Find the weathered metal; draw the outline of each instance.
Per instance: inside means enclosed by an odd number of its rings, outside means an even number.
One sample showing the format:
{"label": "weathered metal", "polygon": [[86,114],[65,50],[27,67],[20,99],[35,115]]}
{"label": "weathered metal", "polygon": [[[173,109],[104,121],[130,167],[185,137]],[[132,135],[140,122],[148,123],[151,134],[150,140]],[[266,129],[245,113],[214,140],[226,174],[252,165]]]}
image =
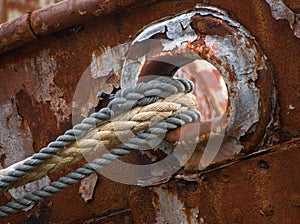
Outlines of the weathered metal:
{"label": "weathered metal", "polygon": [[290,223],[299,223],[300,217],[299,195],[300,189],[300,181],[299,177],[300,159],[299,151],[300,147],[300,141],[298,139],[290,142],[270,148],[269,153],[259,155],[227,167],[226,168],[214,170],[200,176],[199,182],[192,182],[180,180],[174,180],[166,184],[145,189],[143,188],[137,188],[132,191],[130,201],[133,219],[137,223],[216,223],[220,224],[227,223]]}
{"label": "weathered metal", "polygon": [[[233,158],[239,153],[248,153],[257,150],[259,145],[266,145],[272,135],[271,128],[277,122],[275,117],[277,96],[274,86],[274,78],[270,67],[266,62],[267,58],[255,42],[255,38],[241,25],[229,17],[227,13],[214,7],[198,6],[196,10],[165,18],[144,28],[133,41],[128,50],[128,55],[124,62],[121,74],[121,86],[125,87],[133,85],[137,82],[139,77],[162,75],[172,76],[180,68],[200,58],[209,62],[219,70],[228,88],[228,103],[226,111],[217,121],[211,123],[211,129],[218,130],[216,136],[209,133],[201,138],[206,140],[207,144],[198,144],[194,154],[185,166],[189,177],[192,170],[202,169],[214,163]],[[198,89],[203,89],[203,79],[199,78],[200,74],[195,70],[190,73],[190,77],[194,80]],[[199,103],[206,98],[200,95]],[[212,104],[207,106],[213,110]],[[199,130],[203,129],[200,122]]]}
{"label": "weathered metal", "polygon": [[[274,115],[281,123],[281,127],[271,128],[270,143],[286,142],[274,147],[263,155],[257,154],[254,158],[242,160],[234,165],[203,175],[202,181],[188,182],[181,180],[174,180],[162,186],[153,188],[137,188],[116,183],[100,176],[94,192],[94,199],[85,203],[78,193],[79,184],[39,204],[30,210],[1,220],[5,223],[40,222],[47,223],[77,223],[89,220],[93,223],[122,222],[124,213],[130,223],[156,223],[158,218],[167,220],[174,211],[162,209],[162,205],[174,203],[181,218],[202,223],[296,223],[299,218],[299,140],[288,141],[300,135],[299,101],[300,97],[299,60],[300,45],[298,39],[285,20],[274,20],[268,2],[262,0],[244,1],[235,1],[205,0],[202,4],[221,8],[226,11],[255,37],[255,42],[267,57],[277,82],[279,112]],[[0,70],[1,131],[9,141],[3,141],[1,135],[1,166],[7,166],[12,161],[10,155],[14,155],[21,159],[44,146],[64,131],[71,127],[71,113],[72,101],[76,86],[84,71],[91,72],[89,66],[94,59],[92,55],[96,52],[101,52],[103,47],[115,46],[119,43],[124,43],[145,26],[156,20],[194,8],[199,1],[187,0],[183,1],[159,1],[151,2],[145,7],[137,5],[127,10],[127,6],[113,15],[104,10],[105,16],[93,17],[79,23],[83,26],[77,32],[72,29],[52,36],[49,29],[42,29],[40,25],[35,28],[43,36],[24,46],[14,40],[9,47],[1,45],[6,52],[0,55]],[[25,15],[17,20],[24,24],[24,38],[36,38],[31,36]],[[284,0],[285,4],[295,13],[299,7],[299,2]],[[11,199],[10,193],[0,196],[1,206]],[[271,88],[267,84],[259,86],[262,96],[265,92],[270,92]],[[245,145],[253,145],[248,136],[242,139]],[[221,36],[226,34],[227,30],[216,28]],[[66,173],[62,173],[48,177],[52,180]],[[134,5],[134,1],[123,1],[124,4]],[[268,83],[268,80],[259,80],[255,83]],[[265,113],[271,113],[267,106]],[[253,137],[254,141],[263,140],[258,138]],[[119,1],[109,1],[113,5]],[[75,169],[71,166],[66,172]],[[215,28],[208,27],[208,32]],[[163,199],[170,200],[164,204]],[[19,41],[23,41],[19,35]]]}
{"label": "weathered metal", "polygon": [[30,42],[39,37],[45,36],[69,28],[77,27],[86,21],[97,17],[120,12],[124,10],[128,10],[130,7],[148,3],[155,0],[141,1],[134,0],[124,1],[111,1],[95,0],[87,1],[70,0],[66,1],[63,1],[53,4],[41,9],[38,9],[25,15],[20,18],[17,18],[0,26],[0,53],[13,49]]}

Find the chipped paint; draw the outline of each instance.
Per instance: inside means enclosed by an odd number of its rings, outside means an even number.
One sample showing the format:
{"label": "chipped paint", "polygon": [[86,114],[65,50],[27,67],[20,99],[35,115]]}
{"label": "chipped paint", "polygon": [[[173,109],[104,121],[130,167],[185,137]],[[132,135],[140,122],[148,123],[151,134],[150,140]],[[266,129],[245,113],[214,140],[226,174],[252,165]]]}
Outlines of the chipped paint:
{"label": "chipped paint", "polygon": [[94,194],[94,190],[97,182],[98,181],[98,177],[95,173],[80,181],[79,194],[80,192],[81,196],[86,203],[93,199]]}
{"label": "chipped paint", "polygon": [[32,140],[32,136],[28,125],[26,121],[21,118],[18,113],[16,104],[14,99],[8,99],[0,104],[0,115],[1,113],[0,122],[0,134],[1,158],[6,158],[1,161],[1,167],[4,168],[9,166],[13,164],[18,161],[20,161],[27,157],[31,155],[33,151],[32,144],[33,144]]}
{"label": "chipped paint", "polygon": [[288,107],[289,110],[294,110],[295,109],[295,105],[294,107],[291,103]]}
{"label": "chipped paint", "polygon": [[[207,16],[212,15],[218,19],[222,19],[234,28],[238,28],[237,33],[223,37],[215,35],[206,35],[205,41],[206,45],[210,50],[212,55],[218,59],[216,60],[221,60],[221,64],[217,64],[208,54],[207,60],[217,67],[223,76],[229,90],[230,103],[231,109],[229,115],[230,118],[227,127],[227,132],[238,139],[247,133],[259,119],[259,105],[260,95],[259,90],[254,83],[257,79],[259,70],[267,69],[264,55],[257,59],[257,50],[255,46],[250,44],[248,39],[254,39],[247,30],[242,27],[239,23],[227,17],[227,13],[212,7],[206,8],[202,6],[202,10],[183,14],[175,17],[168,18],[155,24],[153,24],[143,30],[132,43],[142,42],[157,34],[165,33],[167,37],[175,43],[170,49],[174,49],[175,47],[184,48],[193,40],[198,39],[197,35],[190,25],[190,18],[196,15]],[[125,62],[122,75],[121,86],[128,86],[137,80],[137,73],[130,73],[131,77],[128,78],[125,71],[132,65],[132,62],[128,63]],[[227,67],[228,64],[230,70],[234,71],[237,82],[232,82],[230,72]],[[165,44],[165,39],[162,44]]]}
{"label": "chipped paint", "polygon": [[92,55],[91,70],[92,76],[93,78],[109,76],[113,74],[120,75],[122,67],[122,63],[128,50],[130,45],[129,43],[124,43],[126,44],[121,44],[113,48],[108,47],[104,49],[98,50],[93,51]]}
{"label": "chipped paint", "polygon": [[[230,92],[231,96],[231,115],[234,119],[229,120],[227,132],[238,139],[241,136],[245,135],[252,125],[259,121],[259,110],[260,92],[254,83],[258,77],[258,71],[266,68],[266,63],[263,56],[260,60],[261,62],[258,66],[256,62],[257,52],[255,45],[250,49],[245,51],[251,43],[243,36],[237,35],[221,37],[215,35],[213,36],[206,36],[205,43],[210,49],[214,56],[222,60],[221,69],[227,85],[232,92]],[[232,70],[236,73],[237,82],[230,82],[230,74],[224,69],[228,64]],[[230,130],[231,127],[235,127],[233,131]]]}
{"label": "chipped paint", "polygon": [[[157,194],[158,198],[158,200],[154,200],[152,201],[154,208],[155,206],[156,211],[155,215],[156,223],[179,223],[198,224],[199,222],[197,221],[199,213],[199,209],[197,208],[188,208],[179,200],[177,195],[170,192],[166,189],[162,187],[156,187],[153,191]],[[187,216],[187,214],[186,210],[190,210],[190,216]],[[154,196],[153,199],[155,198]]]}
{"label": "chipped paint", "polygon": [[[214,223],[217,219],[221,223],[236,223],[242,213],[244,219],[239,223],[270,223],[270,219],[276,223],[292,223],[296,220],[299,220],[298,203],[294,202],[293,195],[299,192],[299,173],[297,168],[299,163],[299,144],[289,143],[283,146],[272,148],[270,153],[263,155],[257,153],[258,159],[242,161],[234,166],[212,171],[207,175],[203,175],[199,184],[201,195],[194,192],[187,196],[188,184],[183,185],[176,195],[182,194],[186,203],[193,199],[197,202],[190,207],[201,206],[200,216],[200,223]],[[15,63],[22,64],[24,59],[30,54],[38,55],[37,49],[50,48],[55,53],[57,63],[67,65],[58,67],[60,72],[69,76],[62,81],[77,81],[79,74],[90,61],[91,52],[100,46],[108,45],[113,46],[125,40],[143,26],[150,22],[168,15],[173,15],[184,10],[190,10],[196,2],[191,0],[183,3],[170,4],[166,1],[160,1],[152,5],[135,10],[131,8],[119,14],[110,15],[106,18],[98,20],[83,22],[85,30],[74,38],[66,37],[53,41],[52,37],[41,38],[33,44],[4,54],[2,58],[2,67],[7,68],[8,64]],[[299,135],[299,120],[297,103],[299,80],[297,70],[297,54],[299,48],[296,42],[298,38],[290,38],[292,32],[283,33],[278,31],[288,27],[286,22],[274,22],[267,4],[263,1],[228,1],[228,5],[219,0],[213,1],[214,5],[224,8],[241,21],[252,33],[267,54],[274,68],[278,82],[279,100],[281,107],[281,112],[278,116],[282,123],[282,128],[270,129],[266,132],[277,130],[272,136],[282,141],[286,141],[280,133],[283,131],[292,138]],[[124,220],[131,215],[128,209],[129,194],[125,185],[119,187],[118,183],[112,183],[104,178],[97,187],[94,200],[87,204],[81,203],[82,199],[78,195],[78,187],[71,188],[51,198],[55,206],[51,209],[51,213],[45,218],[41,217],[48,211],[43,209],[42,215],[37,208],[26,214],[20,213],[11,217],[2,222],[19,223],[19,222],[44,223],[75,222],[83,223],[92,218],[92,222],[107,223],[131,223]],[[155,217],[155,213],[145,205],[149,199],[146,188],[142,188],[141,197],[130,209],[136,214],[133,219],[135,223],[148,223],[149,218]],[[275,208],[275,212],[272,217],[261,217],[259,211],[261,203],[267,193]],[[265,159],[271,167],[267,172],[257,170],[257,160]],[[22,85],[29,89],[29,84],[18,77],[12,79],[17,86]],[[74,84],[63,86],[65,92],[72,95],[74,90]],[[52,122],[43,122],[43,126],[49,130],[56,130]],[[65,60],[57,56],[63,51],[70,55],[69,60]],[[270,86],[259,86],[261,90],[272,88],[272,79],[267,76]],[[285,116],[290,103],[297,108],[290,111],[289,116]],[[71,58],[75,48],[82,56]],[[224,173],[230,177],[225,184],[222,176]],[[257,137],[244,141],[248,143],[261,138]],[[257,85],[265,76],[260,73],[260,78],[256,81]],[[41,133],[40,137],[48,139],[47,134]],[[2,80],[10,79],[11,75],[5,75]],[[10,93],[11,98],[17,91],[13,89]],[[27,118],[29,122],[33,120],[33,115]],[[290,5],[297,5],[294,1],[289,1]],[[270,117],[274,122],[278,121],[276,117]],[[173,180],[164,186],[168,188]],[[47,140],[42,140],[43,144],[48,144]],[[270,110],[265,107],[265,111],[269,114]],[[293,150],[282,150],[280,149],[293,148]],[[112,37],[107,41],[106,36]],[[105,191],[107,197],[102,196]],[[128,211],[125,215],[122,211]],[[209,1],[204,0],[206,5]],[[41,110],[37,109],[38,115]],[[136,18],[140,19],[136,23]],[[38,129],[35,134],[39,134]],[[289,73],[289,79],[286,78]]]}
{"label": "chipped paint", "polygon": [[265,0],[268,5],[270,6],[272,15],[275,20],[287,20],[289,24],[291,29],[294,31],[294,35],[298,38],[300,38],[300,21],[299,19],[300,15],[295,13],[289,8],[288,8],[282,0]]}
{"label": "chipped paint", "polygon": [[[5,101],[0,104],[0,115],[1,113],[0,122],[0,146],[1,162],[0,167],[5,168],[9,166],[26,158],[34,153],[32,136],[28,125],[26,121],[19,116],[16,103],[14,99],[10,99]],[[24,186],[9,190],[10,194],[15,198],[21,197],[50,183],[50,180],[48,176],[47,176],[37,181],[35,181]]]}
{"label": "chipped paint", "polygon": [[[24,62],[21,66],[14,64],[10,65],[10,68],[19,73],[24,75],[26,81],[31,83],[26,86],[27,90],[37,102],[49,103],[51,109],[56,117],[58,127],[61,122],[68,121],[71,114],[71,106],[65,101],[64,97],[64,93],[62,89],[55,84],[54,78],[57,73],[57,64],[53,57],[50,54],[50,49],[45,49],[40,52],[36,57],[27,59]],[[26,80],[26,78],[29,77],[29,74],[33,74],[34,80]]]}

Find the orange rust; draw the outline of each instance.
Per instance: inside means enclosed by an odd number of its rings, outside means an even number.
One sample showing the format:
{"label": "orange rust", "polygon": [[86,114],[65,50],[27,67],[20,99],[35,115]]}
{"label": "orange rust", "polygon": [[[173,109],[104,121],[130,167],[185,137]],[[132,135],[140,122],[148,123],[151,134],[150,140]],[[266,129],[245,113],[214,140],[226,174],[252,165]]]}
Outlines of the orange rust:
{"label": "orange rust", "polygon": [[213,35],[224,36],[229,35],[235,32],[235,30],[225,22],[220,19],[210,16],[204,16],[196,15],[191,18],[191,24],[192,28],[196,31],[197,34],[208,35]]}
{"label": "orange rust", "polygon": [[[123,11],[115,16],[104,16],[96,20],[92,19],[83,23],[84,28],[82,32],[60,38],[50,35],[41,38],[26,46],[21,46],[13,51],[8,51],[0,57],[0,70],[2,82],[5,88],[1,86],[0,97],[1,101],[17,99],[17,104],[22,121],[27,121],[34,140],[34,149],[39,149],[36,145],[43,146],[47,144],[59,134],[71,127],[71,122],[57,122],[48,102],[37,102],[31,89],[31,81],[43,77],[40,73],[27,72],[13,69],[12,65],[17,68],[23,67],[28,59],[35,59],[32,63],[36,65],[42,61],[39,53],[45,49],[50,49],[51,57],[59,64],[54,77],[55,83],[61,88],[63,93],[62,97],[70,107],[76,86],[82,74],[91,61],[92,52],[104,46],[113,46],[124,42],[144,26],[163,17],[192,9],[198,1],[187,0],[183,1],[158,1],[147,6]],[[242,219],[242,223],[293,223],[300,219],[298,195],[300,191],[299,175],[299,140],[273,147],[274,152],[243,161],[233,166],[201,176],[195,192],[187,193],[188,183],[181,181],[181,200],[201,209],[199,217],[210,223],[232,223]],[[263,1],[258,0],[248,1],[233,1],[211,0],[209,4],[223,9],[229,12],[254,35],[258,44],[266,54],[272,67],[277,80],[278,98],[281,110],[276,116],[280,119],[282,127],[276,128],[272,134],[270,143],[285,142],[300,135],[300,119],[299,115],[300,83],[298,68],[300,47],[299,42],[285,21],[277,21],[273,19],[268,5]],[[2,220],[5,223],[37,222],[54,223],[81,223],[87,220],[97,221],[100,217],[104,218],[116,211],[131,210],[133,220],[137,223],[155,223],[155,211],[152,204],[152,198],[156,197],[150,188],[142,188],[134,189],[130,186],[121,185],[101,177],[99,183],[96,187],[95,199],[85,205],[79,195],[77,185],[39,204],[29,211],[19,213]],[[259,211],[264,200],[269,200],[274,207],[274,213],[267,217],[261,215]],[[270,168],[264,171],[257,169],[257,163],[260,159],[266,161]],[[256,82],[262,92],[266,87],[259,83],[268,82],[267,77],[260,75],[261,79]],[[0,198],[1,206],[9,200],[2,194]],[[287,1],[287,5],[297,8],[297,3],[293,1]],[[244,138],[244,144],[252,144],[251,140]],[[171,181],[167,186],[177,185],[177,181]],[[228,175],[229,179],[224,182],[224,175]],[[268,113],[266,106],[262,113]],[[52,66],[45,64],[46,69]],[[207,1],[199,1],[206,4]]]}
{"label": "orange rust", "polygon": [[[294,141],[272,148],[273,152],[246,160],[228,167],[210,172],[200,176],[201,180],[197,182],[191,182],[180,180],[175,180],[163,185],[145,189],[137,188],[131,196],[131,198],[135,198],[131,204],[132,213],[135,220],[139,220],[140,223],[146,222],[141,213],[136,213],[136,209],[142,205],[153,210],[155,205],[158,201],[157,196],[150,195],[155,193],[155,189],[160,188],[168,194],[173,195],[184,205],[184,213],[191,219],[192,209],[198,209],[199,213],[196,220],[203,218],[206,223],[253,223],[257,222],[262,223],[293,223],[300,218],[298,202],[299,180],[299,158],[300,139]],[[256,164],[261,160],[265,160],[269,164],[270,168],[266,170],[261,170]],[[145,191],[149,192],[144,198],[143,195]],[[165,216],[171,216],[176,214],[169,213]],[[169,197],[159,199],[167,201]],[[158,210],[153,215],[157,218]],[[290,174],[291,170],[296,173]],[[149,195],[153,200],[148,199]],[[138,201],[135,197],[140,197]]]}
{"label": "orange rust", "polygon": [[100,0],[83,1],[67,0],[68,1],[63,1],[53,4],[41,9],[38,9],[6,23],[0,26],[0,54],[26,44],[32,41],[38,37],[45,36],[69,28],[75,27],[95,17],[103,16],[120,12],[134,6],[146,4],[157,0],[140,1],[134,0],[121,1],[123,0],[106,1]]}

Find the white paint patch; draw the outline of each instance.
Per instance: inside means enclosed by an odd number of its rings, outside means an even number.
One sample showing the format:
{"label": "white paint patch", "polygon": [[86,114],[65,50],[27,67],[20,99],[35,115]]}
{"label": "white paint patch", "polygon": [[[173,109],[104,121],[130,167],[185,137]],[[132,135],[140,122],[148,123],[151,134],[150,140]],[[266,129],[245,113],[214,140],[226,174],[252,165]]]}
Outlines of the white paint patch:
{"label": "white paint patch", "polygon": [[291,103],[288,107],[289,110],[294,110],[295,108]]}
{"label": "white paint patch", "polygon": [[130,45],[130,43],[126,43],[124,44],[120,44],[117,46],[113,48],[108,47],[99,52],[100,51],[94,51],[92,54],[91,71],[93,79],[94,78],[109,76],[113,74],[118,75],[120,75],[122,67],[123,62]]}
{"label": "white paint patch", "polygon": [[0,167],[7,167],[29,156],[33,153],[32,143],[32,136],[27,122],[22,119],[18,114],[16,104],[12,98],[12,100],[8,99],[0,104],[0,115],[1,113],[0,122],[0,145],[1,153],[0,151],[1,156],[6,156]]}
{"label": "white paint patch", "polygon": [[[8,99],[0,104],[0,156],[3,158],[0,165],[1,168],[5,168],[13,164],[26,158],[34,153],[32,136],[28,125],[26,121],[21,118],[18,114],[17,107],[14,99]],[[28,184],[24,186],[9,190],[13,198],[17,198],[22,197],[30,192],[41,188],[41,187],[49,184],[50,180],[48,176]]]}
{"label": "white paint patch", "polygon": [[[54,78],[57,72],[57,64],[53,57],[50,56],[50,49],[45,49],[40,52],[40,54],[33,58],[25,60],[21,67],[18,65],[11,65],[10,67],[16,71],[23,75],[33,83],[25,85],[29,93],[31,93],[37,102],[50,103],[50,108],[54,113],[56,117],[58,126],[60,122],[68,121],[71,114],[71,106],[65,101],[64,97],[64,93],[62,89],[58,87],[54,81]],[[33,79],[28,74],[33,74]]]}
{"label": "white paint patch", "polygon": [[192,224],[196,224],[200,223],[197,220],[199,213],[199,209],[197,208],[192,208],[190,214],[191,212],[191,217],[187,217],[185,210],[189,209],[185,207],[183,203],[178,200],[177,196],[160,187],[156,187],[158,188],[154,188],[154,192],[157,194],[159,199],[158,202],[153,201],[153,204],[156,210],[156,223],[178,223],[183,224],[188,223]]}
{"label": "white paint patch", "polygon": [[97,174],[94,173],[88,177],[81,180],[80,185],[79,192],[81,195],[81,196],[86,203],[91,200],[92,200],[94,195],[94,191],[98,178]]}
{"label": "white paint patch", "polygon": [[300,18],[299,20],[300,15],[299,14],[295,14],[290,8],[288,8],[282,0],[265,0],[269,6],[270,6],[272,15],[275,20],[287,20],[292,30],[294,30],[294,35],[298,38],[300,38]]}

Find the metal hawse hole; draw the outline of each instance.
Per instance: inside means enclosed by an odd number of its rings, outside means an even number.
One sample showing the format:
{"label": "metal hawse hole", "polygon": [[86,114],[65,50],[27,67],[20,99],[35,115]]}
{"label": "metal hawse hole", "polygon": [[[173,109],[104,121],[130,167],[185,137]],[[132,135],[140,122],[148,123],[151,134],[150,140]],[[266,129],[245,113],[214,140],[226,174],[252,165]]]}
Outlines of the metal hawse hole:
{"label": "metal hawse hole", "polygon": [[219,118],[226,113],[228,102],[228,91],[223,77],[218,69],[209,62],[196,55],[190,49],[176,49],[170,52],[162,50],[161,40],[151,39],[135,45],[131,50],[135,53],[129,56],[136,57],[138,54],[141,48],[147,49],[144,60],[139,73],[137,78],[137,82],[146,81],[158,75],[163,76],[170,76],[188,79],[194,82],[195,88],[193,93],[197,99],[198,109],[201,113],[201,121],[207,121]]}
{"label": "metal hawse hole", "polygon": [[[198,6],[196,10],[167,17],[149,25],[139,32],[133,41],[130,47],[129,57],[124,62],[121,79],[121,87],[128,87],[133,86],[144,77],[163,75],[187,78],[195,82],[196,87],[194,93],[198,100],[199,109],[202,113],[200,129],[216,132],[220,130],[224,131],[224,138],[220,151],[224,154],[224,159],[233,157],[241,151],[248,153],[256,150],[270,139],[269,131],[275,123],[276,103],[277,96],[273,76],[266,57],[252,35],[241,24],[229,17],[228,13],[220,9],[208,6]],[[218,161],[222,161],[223,157],[219,156]],[[211,81],[212,77],[217,81]]]}
{"label": "metal hawse hole", "polygon": [[[194,82],[195,86],[193,93],[196,97],[199,110],[201,114],[201,122],[209,121],[215,119],[217,119],[226,113],[227,106],[228,102],[228,93],[226,85],[222,75],[217,68],[207,61],[200,59],[196,59],[186,64],[186,60],[182,65],[177,63],[178,62],[178,58],[185,57],[184,55],[180,55],[174,54],[174,58],[172,60],[172,55],[168,55],[168,59],[162,57],[148,58],[146,60],[139,76],[139,81],[147,80],[147,77],[151,77],[156,75],[171,76],[181,78],[188,79]],[[173,65],[171,61],[174,63]],[[190,60],[189,58],[186,59]]]}
{"label": "metal hawse hole", "polygon": [[198,59],[180,68],[174,75],[174,77],[185,78],[190,80],[194,82],[195,88],[193,93],[197,99],[198,109],[201,113],[201,121],[205,121],[215,119],[221,116],[226,112],[228,101],[228,93],[226,85],[224,80],[222,76],[218,70],[210,63],[205,60]]}

